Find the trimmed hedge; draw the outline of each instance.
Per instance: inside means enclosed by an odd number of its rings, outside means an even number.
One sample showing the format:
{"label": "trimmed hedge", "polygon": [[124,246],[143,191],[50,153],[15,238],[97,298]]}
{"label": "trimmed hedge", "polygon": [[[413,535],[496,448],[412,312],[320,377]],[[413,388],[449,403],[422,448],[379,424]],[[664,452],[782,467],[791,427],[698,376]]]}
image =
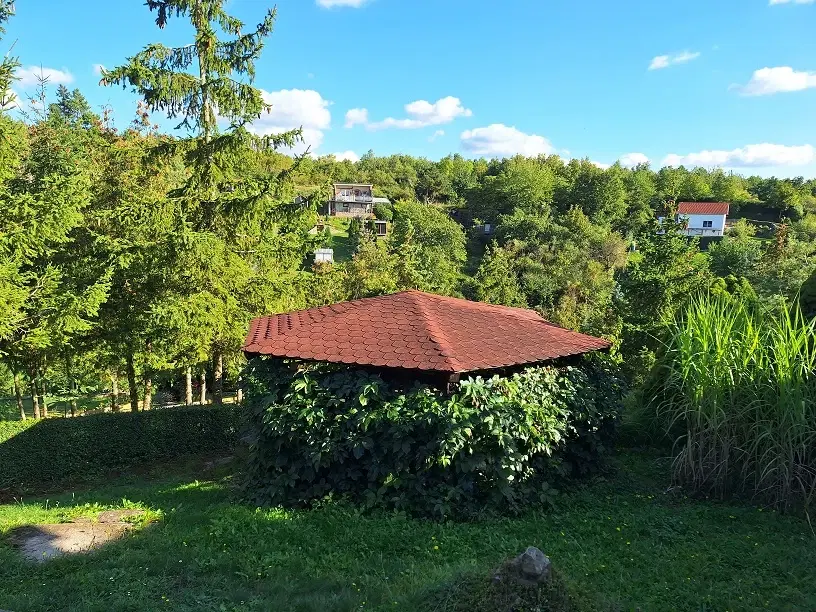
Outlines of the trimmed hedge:
{"label": "trimmed hedge", "polygon": [[169,459],[183,455],[223,451],[233,447],[237,439],[237,414],[234,406],[163,409],[137,413],[101,414],[77,418],[61,418],[8,422],[0,422],[0,488],[23,488],[96,474],[162,459]]}
{"label": "trimmed hedge", "polygon": [[550,502],[556,486],[602,469],[605,455],[611,450],[623,389],[619,379],[598,364],[587,362],[581,367],[532,367],[506,378],[470,378],[460,383],[457,393],[449,396],[427,386],[415,385],[407,388],[366,371],[328,364],[309,364],[256,357],[242,375],[248,384],[247,404],[254,440],[250,447],[246,494],[256,503],[275,505],[301,505],[330,496],[342,496],[366,507],[384,507],[437,518],[474,515],[484,511],[512,512]]}

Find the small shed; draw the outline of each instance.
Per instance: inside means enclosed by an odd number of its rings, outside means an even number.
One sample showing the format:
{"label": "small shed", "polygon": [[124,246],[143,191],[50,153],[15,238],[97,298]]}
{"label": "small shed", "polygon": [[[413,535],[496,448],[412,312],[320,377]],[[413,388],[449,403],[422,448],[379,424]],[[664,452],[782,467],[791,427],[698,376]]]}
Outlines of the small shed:
{"label": "small shed", "polygon": [[363,366],[450,383],[459,381],[461,375],[513,369],[576,356],[611,347],[608,341],[562,328],[547,321],[534,311],[470,301],[411,290],[389,295],[334,304],[328,306],[257,318],[253,321],[243,349],[248,358],[260,355]]}
{"label": "small shed", "polygon": [[329,248],[321,248],[315,250],[315,254],[314,259],[315,263],[334,263],[333,249]]}

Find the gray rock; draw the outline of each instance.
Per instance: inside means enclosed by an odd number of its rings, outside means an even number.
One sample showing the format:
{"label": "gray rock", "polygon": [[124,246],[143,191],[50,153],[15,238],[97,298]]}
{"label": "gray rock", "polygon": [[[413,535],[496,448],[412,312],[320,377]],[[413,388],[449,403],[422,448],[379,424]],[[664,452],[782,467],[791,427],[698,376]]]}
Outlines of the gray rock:
{"label": "gray rock", "polygon": [[550,559],[539,549],[531,546],[523,553],[510,562],[510,566],[514,570],[519,581],[527,585],[539,584],[550,581],[552,573],[552,567]]}

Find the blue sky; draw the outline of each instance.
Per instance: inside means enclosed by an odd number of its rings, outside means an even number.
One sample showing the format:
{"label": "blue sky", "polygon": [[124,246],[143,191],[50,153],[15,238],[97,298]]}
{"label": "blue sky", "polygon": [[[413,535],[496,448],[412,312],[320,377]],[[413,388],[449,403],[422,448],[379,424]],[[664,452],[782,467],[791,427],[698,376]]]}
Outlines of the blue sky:
{"label": "blue sky", "polygon": [[[275,108],[254,127],[261,133],[303,126],[313,153],[358,156],[372,148],[377,154],[404,153],[437,159],[454,151],[470,157],[549,153],[590,159],[600,164],[649,160],[653,164],[718,166],[749,174],[816,177],[816,36],[816,0],[506,0],[501,3],[485,0],[279,0],[277,27],[259,63],[256,85],[266,91]],[[94,106],[110,105],[120,127],[129,123],[137,98],[128,92],[99,86],[95,65],[115,66],[151,41],[172,45],[190,42],[189,30],[180,23],[159,31],[141,0],[85,0],[80,11],[75,3],[52,0],[20,0],[2,46],[17,40],[14,51],[24,65],[17,91],[31,92],[34,72],[44,71],[52,80],[80,88]],[[263,0],[230,0],[228,10],[249,24],[257,23],[268,4]]]}

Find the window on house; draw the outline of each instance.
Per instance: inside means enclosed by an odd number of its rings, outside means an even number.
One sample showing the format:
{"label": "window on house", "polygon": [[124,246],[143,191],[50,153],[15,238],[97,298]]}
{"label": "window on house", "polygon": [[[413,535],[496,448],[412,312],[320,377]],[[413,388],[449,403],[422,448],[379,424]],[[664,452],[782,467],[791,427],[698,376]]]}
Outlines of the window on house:
{"label": "window on house", "polygon": [[703,221],[703,228],[712,228],[713,226],[713,222],[711,221]]}

